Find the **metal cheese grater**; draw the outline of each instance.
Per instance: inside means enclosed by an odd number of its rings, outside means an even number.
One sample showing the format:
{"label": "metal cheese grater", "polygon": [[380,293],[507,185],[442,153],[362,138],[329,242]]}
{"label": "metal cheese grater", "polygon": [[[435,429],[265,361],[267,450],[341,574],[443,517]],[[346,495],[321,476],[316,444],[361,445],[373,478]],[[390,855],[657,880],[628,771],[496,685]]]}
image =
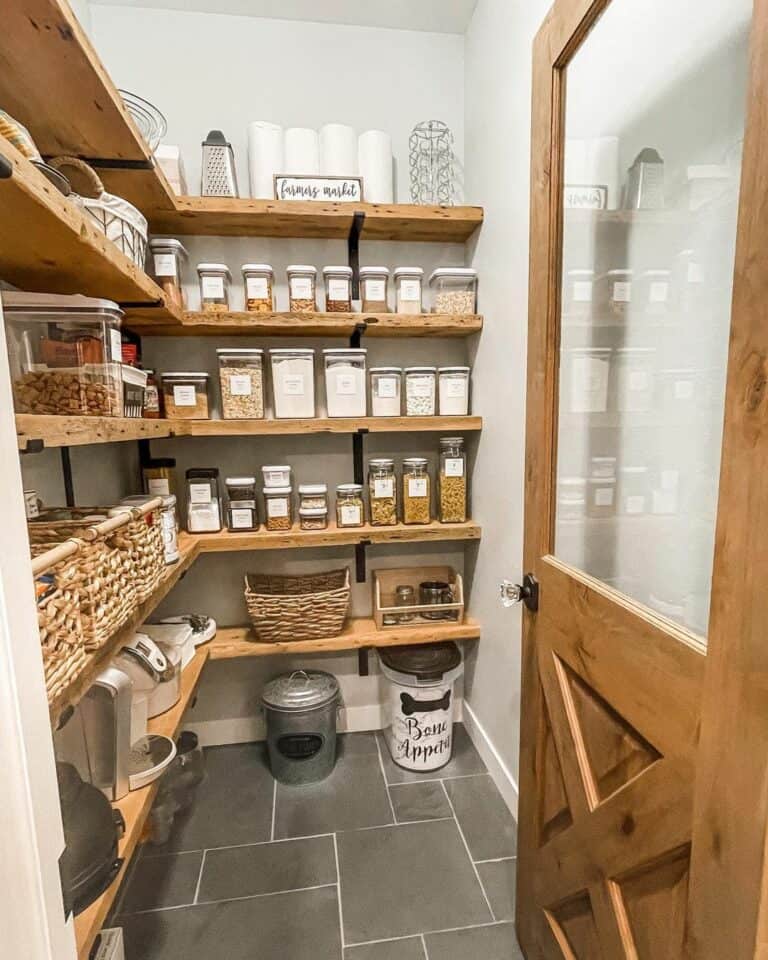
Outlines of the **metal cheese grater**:
{"label": "metal cheese grater", "polygon": [[239,197],[233,151],[231,145],[220,130],[211,130],[202,145],[202,163],[201,196],[221,196]]}

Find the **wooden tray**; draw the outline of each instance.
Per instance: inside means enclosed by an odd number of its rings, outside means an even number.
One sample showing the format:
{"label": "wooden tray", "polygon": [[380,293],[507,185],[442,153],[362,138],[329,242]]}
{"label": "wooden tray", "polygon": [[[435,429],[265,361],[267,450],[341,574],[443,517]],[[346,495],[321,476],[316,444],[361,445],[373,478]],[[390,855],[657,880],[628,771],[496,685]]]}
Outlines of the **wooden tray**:
{"label": "wooden tray", "polygon": [[[442,623],[460,623],[464,621],[465,608],[462,577],[451,566],[432,566],[428,567],[382,569],[373,571],[373,616],[377,628],[382,629],[411,626],[436,625]],[[454,602],[438,605],[425,605],[417,603],[411,606],[395,606],[395,591],[397,586],[408,585],[413,587],[418,598],[419,584],[431,580],[447,581],[453,589]],[[438,608],[445,616],[439,619],[423,615],[427,613],[434,613]],[[410,615],[414,618],[404,623],[399,618],[403,615]]]}

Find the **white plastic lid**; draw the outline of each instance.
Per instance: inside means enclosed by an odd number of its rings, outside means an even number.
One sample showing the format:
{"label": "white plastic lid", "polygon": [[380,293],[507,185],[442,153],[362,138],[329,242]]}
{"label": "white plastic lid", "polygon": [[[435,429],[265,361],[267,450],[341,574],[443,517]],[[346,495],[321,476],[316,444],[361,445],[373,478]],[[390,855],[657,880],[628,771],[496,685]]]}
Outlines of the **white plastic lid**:
{"label": "white plastic lid", "polygon": [[343,355],[347,356],[350,355],[365,356],[367,353],[367,348],[324,348],[322,352],[325,355]]}
{"label": "white plastic lid", "polygon": [[599,485],[603,486],[616,484],[616,478],[612,477],[608,478],[598,478],[592,477],[588,479],[589,484]]}
{"label": "white plastic lid", "polygon": [[273,274],[273,269],[271,265],[267,264],[250,263],[248,264],[243,264],[242,271],[244,274],[248,272]]}
{"label": "white plastic lid", "polygon": [[260,348],[217,348],[216,353],[221,356],[227,355],[246,356],[261,355],[265,352]]}
{"label": "white plastic lid", "polygon": [[586,486],[587,480],[583,477],[562,477],[557,479],[558,485],[565,486]]}
{"label": "white plastic lid", "polygon": [[300,507],[299,512],[300,517],[316,517],[327,516],[328,509],[325,505],[320,507]]}
{"label": "white plastic lid", "polygon": [[393,366],[383,366],[381,367],[369,368],[369,374],[393,374],[402,375],[402,368]]}
{"label": "white plastic lid", "polygon": [[429,279],[431,285],[436,279],[445,278],[477,279],[478,274],[477,270],[473,268],[461,267],[442,267],[434,270]]}
{"label": "white plastic lid", "polygon": [[310,483],[308,484],[300,484],[298,488],[299,494],[303,496],[315,496],[327,494],[327,483]]}
{"label": "white plastic lid", "polygon": [[424,366],[416,366],[412,367],[405,368],[405,374],[416,373],[436,373],[437,369],[436,367]]}
{"label": "white plastic lid", "polygon": [[295,273],[306,273],[316,275],[317,271],[315,267],[311,265],[292,264],[287,266],[286,270],[288,274]]}
{"label": "white plastic lid", "polygon": [[345,483],[337,484],[336,490],[337,494],[352,494],[361,493],[363,489],[363,485],[352,482]]}
{"label": "white plastic lid", "polygon": [[393,271],[393,275],[395,278],[404,277],[416,277],[421,278],[424,274],[424,270],[419,267],[398,267]]}
{"label": "white plastic lid", "polygon": [[389,276],[389,268],[382,266],[365,266],[359,268],[359,276],[362,277],[377,275],[384,275]]}
{"label": "white plastic lid", "polygon": [[338,274],[351,277],[353,274],[352,268],[348,266],[325,266],[322,271],[324,276],[327,275]]}
{"label": "white plastic lid", "polygon": [[231,276],[229,268],[226,264],[216,263],[199,263],[197,266],[198,273],[216,273],[228,276]]}
{"label": "white plastic lid", "polygon": [[266,465],[261,468],[263,473],[280,471],[285,472],[290,472],[291,468],[289,465]]}
{"label": "white plastic lid", "polygon": [[567,275],[570,276],[594,276],[595,271],[591,269],[569,269]]}
{"label": "white plastic lid", "polygon": [[628,276],[632,276],[634,271],[631,269],[612,269],[607,272],[607,276],[624,275]]}
{"label": "white plastic lid", "polygon": [[155,237],[149,241],[150,249],[153,251],[166,249],[185,257],[187,256],[187,251],[179,240],[172,238],[163,238]]}
{"label": "white plastic lid", "polygon": [[276,348],[268,350],[271,356],[314,356],[314,349],[310,348]]}
{"label": "white plastic lid", "polygon": [[449,366],[447,367],[442,367],[438,368],[438,374],[449,373],[470,373],[470,366]]}
{"label": "white plastic lid", "polygon": [[650,269],[644,271],[642,275],[649,277],[651,276],[668,277],[671,275],[671,271],[667,269]]}
{"label": "white plastic lid", "polygon": [[161,379],[209,379],[210,375],[206,372],[167,372],[161,374]]}
{"label": "white plastic lid", "polygon": [[292,491],[292,487],[289,483],[289,485],[270,487],[265,487],[263,492],[265,497],[275,495],[277,496],[290,494]]}
{"label": "white plastic lid", "polygon": [[242,486],[251,485],[255,485],[256,481],[255,477],[250,476],[248,477],[228,477],[224,480],[226,485]]}

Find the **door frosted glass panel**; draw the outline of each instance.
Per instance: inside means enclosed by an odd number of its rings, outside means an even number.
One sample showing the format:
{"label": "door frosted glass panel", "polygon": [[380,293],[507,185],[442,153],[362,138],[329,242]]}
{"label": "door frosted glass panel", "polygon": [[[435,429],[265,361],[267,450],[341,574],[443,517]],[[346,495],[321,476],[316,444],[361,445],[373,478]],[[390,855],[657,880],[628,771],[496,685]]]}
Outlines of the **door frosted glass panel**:
{"label": "door frosted glass panel", "polygon": [[701,635],[706,636],[712,568],[746,90],[751,2],[688,2],[612,0],[567,67],[564,221],[561,304],[561,335],[555,550],[558,557]]}

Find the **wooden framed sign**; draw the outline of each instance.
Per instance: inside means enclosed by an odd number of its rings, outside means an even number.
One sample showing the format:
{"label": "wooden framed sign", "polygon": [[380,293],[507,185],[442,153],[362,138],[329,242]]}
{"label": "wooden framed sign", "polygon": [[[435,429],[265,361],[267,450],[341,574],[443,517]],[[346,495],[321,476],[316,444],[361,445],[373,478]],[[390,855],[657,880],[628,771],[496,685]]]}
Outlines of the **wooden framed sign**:
{"label": "wooden framed sign", "polygon": [[276,200],[289,200],[339,202],[363,202],[363,177],[351,177],[307,175],[274,175],[274,195]]}

